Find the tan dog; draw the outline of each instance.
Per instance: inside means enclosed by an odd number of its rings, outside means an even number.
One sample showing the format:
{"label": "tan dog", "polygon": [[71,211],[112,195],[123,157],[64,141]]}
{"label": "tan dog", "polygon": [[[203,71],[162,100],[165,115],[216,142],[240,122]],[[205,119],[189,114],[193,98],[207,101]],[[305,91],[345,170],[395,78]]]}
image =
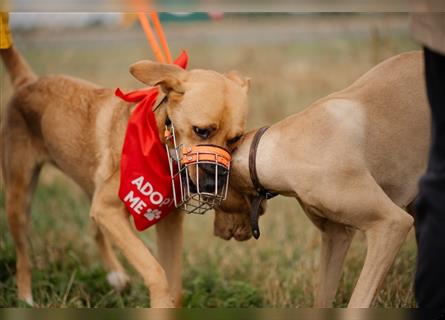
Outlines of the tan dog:
{"label": "tan dog", "polygon": [[[381,63],[344,90],[332,94],[314,103],[310,107],[271,126],[260,141],[256,161],[259,181],[265,189],[298,199],[304,210],[311,220],[321,231],[322,241],[318,286],[315,296],[315,307],[329,307],[334,300],[341,275],[343,262],[356,229],[362,230],[367,237],[368,249],[365,263],[348,307],[370,307],[381,284],[409,230],[413,224],[413,219],[404,209],[412,203],[418,193],[417,182],[426,168],[429,143],[430,122],[423,76],[423,57],[419,51],[400,55]],[[215,234],[227,239],[233,236],[241,240],[250,237],[249,218],[250,200],[256,194],[249,173],[249,150],[255,132],[249,132],[234,155],[231,177],[231,191],[228,199],[216,213]]]}
{"label": "tan dog", "polygon": [[[31,277],[31,265],[27,250],[27,237],[30,203],[40,169],[44,162],[52,162],[82,187],[92,199],[90,216],[97,226],[96,239],[106,267],[109,271],[108,280],[118,290],[122,289],[129,280],[112,250],[111,242],[120,248],[129,261],[142,277],[150,292],[152,307],[171,307],[180,304],[181,288],[182,218],[181,212],[173,212],[156,226],[158,239],[159,263],[133,231],[127,212],[118,197],[120,155],[127,123],[133,107],[115,97],[113,91],[82,80],[66,76],[48,76],[37,78],[16,49],[1,50],[1,55],[16,91],[4,113],[1,142],[2,166],[6,189],[6,208],[10,229],[16,246],[17,256],[17,282],[19,298],[32,304]],[[168,98],[156,114],[158,125],[162,130],[168,115],[175,127],[179,144],[194,145],[201,143],[210,143],[231,149],[243,132],[247,110],[248,80],[233,72],[224,76],[214,71],[200,70],[185,71],[177,66],[141,61],[131,66],[130,71],[137,79],[150,86],[159,85]]]}

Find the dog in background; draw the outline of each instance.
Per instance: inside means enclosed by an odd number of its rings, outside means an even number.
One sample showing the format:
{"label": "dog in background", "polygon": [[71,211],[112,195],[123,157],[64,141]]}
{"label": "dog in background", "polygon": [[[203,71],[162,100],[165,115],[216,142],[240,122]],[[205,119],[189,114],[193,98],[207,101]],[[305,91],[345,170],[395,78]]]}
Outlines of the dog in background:
{"label": "dog in background", "polygon": [[[159,262],[134,232],[130,222],[128,213],[118,197],[120,156],[127,123],[133,107],[115,97],[113,91],[83,80],[64,75],[56,75],[37,77],[17,49],[13,46],[0,51],[1,56],[14,88],[14,93],[4,112],[1,126],[1,159],[5,188],[5,203],[9,226],[16,247],[18,298],[32,305],[31,263],[28,252],[27,235],[31,201],[42,165],[46,162],[52,163],[75,181],[88,195],[92,202],[90,215],[96,227],[95,238],[108,273],[108,282],[119,291],[127,284],[128,278],[122,266],[116,257],[111,245],[116,245],[142,277],[149,290],[152,307],[173,307],[181,304],[182,232],[183,214],[177,210],[156,225]],[[151,86],[158,86],[167,97],[157,110],[156,116],[161,138],[167,118],[174,124],[179,144],[192,145],[207,143],[216,145],[232,150],[243,133],[247,111],[248,79],[233,71],[225,75],[209,70],[184,70],[177,66],[144,61],[140,61],[130,67],[131,74],[145,84]],[[209,180],[214,178],[209,172]]]}
{"label": "dog in background", "polygon": [[[315,293],[315,307],[329,307],[334,300],[340,279],[343,263],[356,229],[365,232],[368,248],[365,263],[349,303],[348,307],[370,307],[397,253],[413,224],[413,217],[405,211],[416,198],[418,191],[417,182],[426,169],[430,139],[430,117],[424,84],[422,52],[410,52],[388,59],[375,67],[345,89],[318,100],[305,110],[272,125],[264,134],[257,148],[256,164],[259,182],[265,190],[296,198],[309,218],[321,232],[321,255],[317,289]],[[214,231],[216,235],[226,239],[247,240],[251,235],[249,216],[253,200],[258,194],[249,172],[251,147],[256,130],[245,135],[233,157],[230,185],[228,198],[216,212]]]}

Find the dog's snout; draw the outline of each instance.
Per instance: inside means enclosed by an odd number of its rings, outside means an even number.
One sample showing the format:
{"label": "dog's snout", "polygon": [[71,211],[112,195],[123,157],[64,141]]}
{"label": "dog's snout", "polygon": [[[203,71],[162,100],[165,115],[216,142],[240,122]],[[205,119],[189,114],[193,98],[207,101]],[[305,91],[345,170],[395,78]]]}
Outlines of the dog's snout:
{"label": "dog's snout", "polygon": [[223,167],[212,164],[199,164],[199,168],[203,174],[200,180],[200,184],[202,187],[202,191],[212,193],[219,192],[223,189],[228,172],[228,170]]}
{"label": "dog's snout", "polygon": [[228,171],[227,169],[221,166],[213,164],[207,163],[205,163],[200,165],[200,169],[208,176],[213,177],[217,174],[218,178],[223,178],[227,175]]}
{"label": "dog's snout", "polygon": [[215,193],[216,184],[215,183],[214,179],[205,177],[201,182],[202,188],[201,192],[211,193]]}

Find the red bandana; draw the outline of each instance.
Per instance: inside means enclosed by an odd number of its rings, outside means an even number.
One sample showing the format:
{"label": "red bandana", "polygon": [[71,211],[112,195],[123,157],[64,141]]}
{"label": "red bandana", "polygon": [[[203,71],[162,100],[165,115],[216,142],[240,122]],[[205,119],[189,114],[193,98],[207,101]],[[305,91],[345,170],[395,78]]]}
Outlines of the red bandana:
{"label": "red bandana", "polygon": [[[158,88],[139,89],[125,94],[118,88],[114,94],[127,102],[138,102],[130,117],[127,128],[122,153],[120,167],[120,181],[119,196],[132,216],[137,230],[142,231],[156,223],[169,214],[174,207],[172,184],[166,149],[159,137],[159,133],[153,110],[158,93]],[[185,69],[188,62],[187,53],[183,52],[174,63]]]}

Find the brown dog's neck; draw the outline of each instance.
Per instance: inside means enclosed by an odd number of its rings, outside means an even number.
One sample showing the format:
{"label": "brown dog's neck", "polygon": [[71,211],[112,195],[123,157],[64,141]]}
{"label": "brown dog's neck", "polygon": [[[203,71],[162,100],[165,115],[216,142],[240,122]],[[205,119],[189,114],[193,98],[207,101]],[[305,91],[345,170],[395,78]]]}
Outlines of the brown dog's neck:
{"label": "brown dog's neck", "polygon": [[[257,177],[260,184],[266,191],[273,193],[288,194],[289,186],[284,180],[277,180],[275,177],[287,168],[287,164],[280,149],[283,148],[278,141],[278,130],[272,126],[262,136],[258,144],[255,160],[256,166]],[[254,196],[258,194],[250,176],[249,159],[250,151],[254,137],[259,129],[246,133],[233,155],[231,173],[230,187],[238,192],[248,195]]]}
{"label": "brown dog's neck", "polygon": [[[231,180],[231,184],[236,191],[241,192],[247,194],[255,195],[257,192],[255,188],[251,179],[249,168],[249,158],[250,150],[254,136],[258,130],[254,130],[245,134],[239,146],[233,155],[232,164]],[[257,157],[259,156],[257,153]]]}

